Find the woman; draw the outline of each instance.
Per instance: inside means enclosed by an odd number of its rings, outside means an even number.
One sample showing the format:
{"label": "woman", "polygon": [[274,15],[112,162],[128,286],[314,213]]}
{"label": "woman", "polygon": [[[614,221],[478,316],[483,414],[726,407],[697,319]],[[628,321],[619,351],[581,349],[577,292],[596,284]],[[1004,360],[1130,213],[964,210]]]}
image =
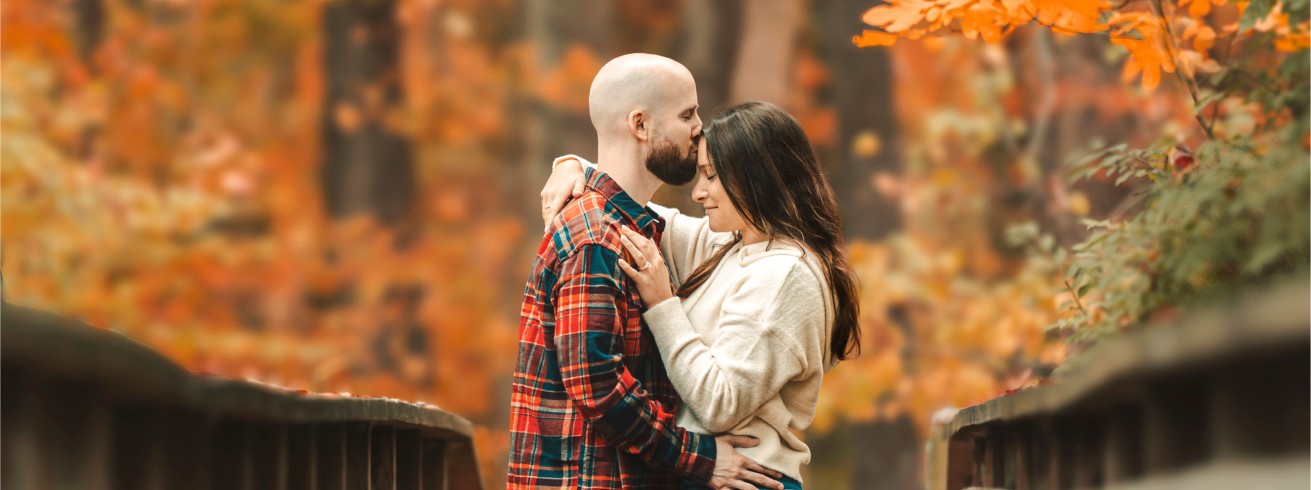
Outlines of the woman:
{"label": "woman", "polygon": [[[844,258],[840,220],[834,195],[800,126],[790,115],[770,103],[750,102],[725,110],[704,129],[693,198],[706,208],[706,218],[692,218],[672,209],[651,205],[667,222],[659,245],[630,230],[622,240],[634,263],[650,265],[640,270],[621,258],[619,266],[635,282],[646,309],[643,316],[651,330],[675,388],[685,401],[678,412],[678,426],[701,433],[728,433],[758,437],[760,445],[739,450],[745,456],[784,474],[784,488],[800,489],[800,467],[810,461],[810,448],[794,433],[808,427],[814,415],[823,373],[859,349],[858,308],[855,280]],[[582,177],[582,160],[571,155],[559,158],[543,195],[563,202]]]}

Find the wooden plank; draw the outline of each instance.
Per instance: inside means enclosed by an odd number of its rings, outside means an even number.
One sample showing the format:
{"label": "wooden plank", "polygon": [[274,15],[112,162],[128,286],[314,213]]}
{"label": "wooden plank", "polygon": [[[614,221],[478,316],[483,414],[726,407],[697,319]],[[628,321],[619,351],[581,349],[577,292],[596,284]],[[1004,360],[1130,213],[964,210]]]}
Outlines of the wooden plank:
{"label": "wooden plank", "polygon": [[248,471],[247,458],[247,429],[245,423],[231,419],[219,419],[214,422],[212,436],[213,443],[209,449],[209,473],[207,479],[212,482],[211,489],[231,489],[248,488],[252,486]]}
{"label": "wooden plank", "polygon": [[287,439],[288,456],[287,465],[288,488],[292,490],[304,490],[318,488],[316,447],[317,443],[317,428],[312,424],[300,424],[288,428]]}
{"label": "wooden plank", "polygon": [[251,471],[251,476],[254,486],[261,489],[280,490],[285,490],[287,486],[287,465],[286,428],[284,424],[268,423],[250,424],[250,444],[249,449],[252,466]]}
{"label": "wooden plank", "polygon": [[1257,461],[1229,461],[1208,464],[1183,471],[1156,476],[1129,483],[1107,486],[1112,490],[1230,490],[1234,489],[1267,490],[1304,490],[1311,487],[1311,464],[1305,454],[1271,460]]}
{"label": "wooden plank", "polygon": [[317,427],[316,440],[316,480],[320,488],[332,490],[347,490],[347,431],[344,424],[324,424]]}
{"label": "wooden plank", "polygon": [[370,487],[372,466],[371,457],[371,440],[370,433],[373,425],[367,423],[357,423],[346,426],[346,457],[345,464],[346,488],[351,489],[366,489]]}
{"label": "wooden plank", "polygon": [[370,488],[374,490],[396,490],[396,459],[395,432],[392,427],[379,425],[373,427],[371,434],[371,469]]}
{"label": "wooden plank", "polygon": [[1090,394],[1111,385],[1117,379],[1127,377],[1144,377],[1206,365],[1221,359],[1249,356],[1261,356],[1293,349],[1304,349],[1311,340],[1311,306],[1305,298],[1311,296],[1311,286],[1304,279],[1278,285],[1264,291],[1255,292],[1236,302],[1201,311],[1171,325],[1165,325],[1107,339],[1085,354],[1082,361],[1063,368],[1059,383],[1025,390],[961,410],[952,421],[951,432],[995,421],[1057,413],[1087,399]]}
{"label": "wooden plank", "polygon": [[190,373],[158,352],[117,332],[96,328],[55,313],[0,303],[0,314],[4,319],[4,342],[0,344],[0,355],[6,366],[61,379],[83,381],[100,387],[117,398],[140,402],[157,403],[201,413],[218,413],[225,417],[298,423],[374,421],[422,427],[434,435],[467,439],[472,438],[473,425],[468,420],[429,405],[384,398],[361,398],[328,394],[309,394],[236,380]]}
{"label": "wooden plank", "polygon": [[6,365],[3,376],[4,398],[2,423],[3,449],[0,453],[3,457],[3,487],[27,489],[50,488],[51,484],[44,471],[41,445],[44,414],[42,402],[30,376]]}
{"label": "wooden plank", "polygon": [[450,488],[447,481],[447,462],[445,440],[428,438],[423,441],[423,469],[422,488],[429,490],[445,490]]}
{"label": "wooden plank", "polygon": [[[481,488],[469,421],[429,405],[408,403],[391,399],[307,394],[249,382],[192,374],[153,350],[116,332],[94,328],[63,316],[1,303],[6,339],[0,346],[0,357],[4,362],[4,414],[0,484],[7,488],[186,488],[190,489],[299,488],[365,488],[372,482],[384,487],[400,478],[426,486],[430,482],[455,488]],[[396,427],[419,428],[423,436],[455,444],[457,449],[439,448],[429,460],[427,447],[403,458],[393,446],[381,445],[376,473],[371,460],[372,425],[381,428],[380,441]],[[293,435],[286,430],[291,426],[336,425],[344,428],[332,439],[315,429]],[[113,394],[110,401],[67,402],[94,393]],[[41,380],[27,391],[23,377],[41,373]],[[418,472],[402,477],[394,466],[402,462]],[[72,391],[46,401],[37,391]],[[293,445],[304,433],[314,437],[309,445]]]}
{"label": "wooden plank", "polygon": [[118,406],[113,417],[114,446],[113,453],[115,460],[114,465],[116,470],[115,487],[149,490],[164,490],[167,486],[166,475],[168,464],[166,442],[160,421],[165,414],[156,407],[135,404]]}
{"label": "wooden plank", "polygon": [[396,460],[395,468],[396,480],[396,488],[408,490],[422,488],[423,453],[422,438],[418,429],[398,429],[395,434]]}
{"label": "wooden plank", "polygon": [[472,441],[460,440],[448,440],[446,451],[448,470],[447,480],[449,490],[469,490],[480,489],[482,485]]}
{"label": "wooden plank", "polygon": [[211,422],[207,416],[192,411],[170,410],[157,423],[164,427],[163,444],[166,461],[165,474],[165,487],[171,489],[183,488],[201,490],[209,489],[208,466],[209,455],[207,449],[211,443],[210,434]]}

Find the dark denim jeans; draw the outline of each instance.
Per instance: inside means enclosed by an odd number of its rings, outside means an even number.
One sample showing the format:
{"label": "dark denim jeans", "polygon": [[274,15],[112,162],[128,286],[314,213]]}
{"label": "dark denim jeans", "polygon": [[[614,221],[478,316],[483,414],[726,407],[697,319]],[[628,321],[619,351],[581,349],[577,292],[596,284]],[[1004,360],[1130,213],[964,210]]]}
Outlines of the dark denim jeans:
{"label": "dark denim jeans", "polygon": [[[782,482],[785,490],[803,490],[800,482],[794,479],[785,476],[778,480],[781,484]],[[709,487],[702,486],[697,484],[693,484],[685,480],[681,486],[681,490],[709,490]]]}

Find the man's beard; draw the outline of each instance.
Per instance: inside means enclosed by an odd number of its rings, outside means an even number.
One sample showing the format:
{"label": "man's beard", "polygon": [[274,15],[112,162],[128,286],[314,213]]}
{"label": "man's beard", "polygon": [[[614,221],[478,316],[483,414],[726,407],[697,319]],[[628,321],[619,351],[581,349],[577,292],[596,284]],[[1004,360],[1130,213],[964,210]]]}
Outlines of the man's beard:
{"label": "man's beard", "polygon": [[[694,150],[695,146],[688,150],[686,154],[680,152],[678,146],[672,143],[654,145],[645,162],[646,169],[666,184],[677,186],[687,184],[695,178],[697,170],[697,156]],[[693,140],[693,145],[698,144]]]}

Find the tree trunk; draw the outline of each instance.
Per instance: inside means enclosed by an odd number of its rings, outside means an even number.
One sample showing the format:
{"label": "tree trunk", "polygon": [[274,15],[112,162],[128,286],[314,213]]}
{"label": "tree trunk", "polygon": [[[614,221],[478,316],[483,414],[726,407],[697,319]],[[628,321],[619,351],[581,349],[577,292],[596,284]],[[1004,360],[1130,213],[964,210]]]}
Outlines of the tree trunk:
{"label": "tree trunk", "polygon": [[403,98],[399,68],[401,36],[396,21],[397,0],[341,0],[325,4],[323,15],[325,38],[324,62],[327,89],[322,130],[325,162],[319,174],[329,216],[340,218],[359,213],[371,214],[383,223],[393,223],[410,214],[411,201],[415,192],[411,142],[389,124],[390,115],[400,107]]}
{"label": "tree trunk", "polygon": [[[519,158],[522,180],[517,187],[521,188],[524,215],[532,222],[540,223],[539,202],[535,197],[551,171],[550,162],[557,156],[573,153],[595,161],[597,154],[596,134],[586,110],[571,110],[529,94],[525,94],[524,112],[514,117],[527,119],[523,133],[526,143],[522,148],[523,157]],[[586,49],[603,63],[612,57],[611,31],[613,7],[609,2],[594,2],[583,0],[525,0],[524,9],[527,14],[527,31],[530,44],[535,47],[537,73],[529,76],[540,76],[558,69],[569,49]],[[528,89],[534,87],[534,81],[528,80]]]}
{"label": "tree trunk", "polygon": [[[833,75],[831,102],[838,110],[838,131],[836,144],[831,156],[832,178],[844,219],[844,235],[847,240],[879,240],[899,231],[903,225],[898,201],[880,193],[873,184],[878,175],[899,176],[901,162],[898,123],[894,100],[894,83],[888,48],[857,48],[850,39],[864,28],[860,19],[864,12],[880,3],[861,0],[832,0],[826,4],[824,35],[826,56]],[[852,458],[851,488],[901,490],[921,487],[921,437],[911,419],[903,415],[896,419],[853,425],[850,451]],[[908,356],[913,346],[908,342],[903,356]],[[915,328],[907,323],[899,322],[909,332]]]}
{"label": "tree trunk", "polygon": [[732,103],[740,103],[752,100],[762,100],[786,106],[792,79],[791,72],[796,35],[801,24],[803,3],[792,0],[753,0],[745,4],[738,55],[734,64],[731,98]]}
{"label": "tree trunk", "polygon": [[900,171],[899,133],[897,125],[889,51],[883,47],[857,48],[850,39],[864,28],[860,18],[865,10],[879,4],[861,0],[833,0],[827,4],[826,24],[823,28],[828,61],[833,73],[832,104],[838,108],[838,140],[830,161],[833,168],[832,177],[844,220],[844,233],[848,240],[859,239],[876,240],[896,231],[902,227],[901,213],[897,202],[879,193],[872,183],[878,174],[898,175]]}
{"label": "tree trunk", "polygon": [[[99,67],[94,61],[94,56],[104,38],[106,18],[106,11],[103,0],[75,0],[72,5],[75,29],[72,36],[79,59],[89,73],[95,76],[99,76]],[[97,143],[100,138],[101,128],[99,122],[92,122],[80,128],[78,146],[75,150],[80,160],[85,163],[97,160]]]}

